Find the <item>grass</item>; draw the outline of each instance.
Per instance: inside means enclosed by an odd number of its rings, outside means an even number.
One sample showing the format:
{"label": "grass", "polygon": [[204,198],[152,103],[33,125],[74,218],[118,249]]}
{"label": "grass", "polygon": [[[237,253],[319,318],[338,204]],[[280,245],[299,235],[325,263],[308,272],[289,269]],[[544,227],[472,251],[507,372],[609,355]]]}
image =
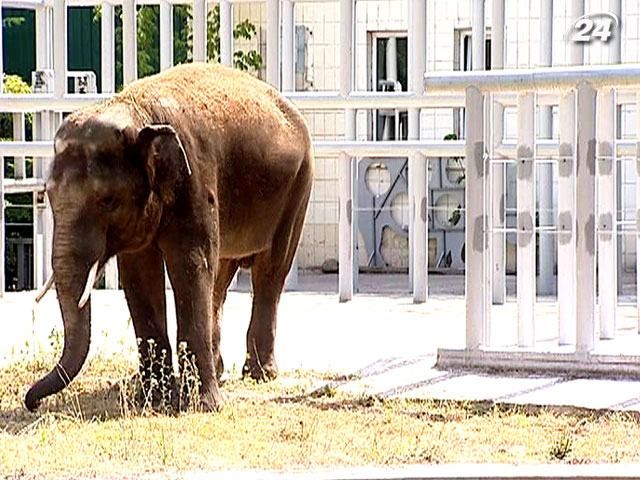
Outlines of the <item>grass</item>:
{"label": "grass", "polygon": [[30,414],[22,405],[23,394],[31,383],[55,363],[53,358],[42,357],[36,361],[17,363],[0,371],[0,477],[7,475],[15,477],[46,474],[56,476],[132,474],[152,471],[245,468],[284,470],[302,470],[316,467],[461,462],[533,463],[562,462],[574,463],[640,461],[640,425],[636,416],[624,413],[564,412],[518,407],[504,407],[481,403],[389,400],[343,393],[330,376],[306,372],[290,372],[272,383],[259,385],[237,379],[226,381],[223,388],[227,403],[219,413],[207,414],[193,410],[177,415],[162,415],[136,406],[131,397],[135,364],[115,358],[96,358],[89,363],[69,389],[45,402],[38,413]]}

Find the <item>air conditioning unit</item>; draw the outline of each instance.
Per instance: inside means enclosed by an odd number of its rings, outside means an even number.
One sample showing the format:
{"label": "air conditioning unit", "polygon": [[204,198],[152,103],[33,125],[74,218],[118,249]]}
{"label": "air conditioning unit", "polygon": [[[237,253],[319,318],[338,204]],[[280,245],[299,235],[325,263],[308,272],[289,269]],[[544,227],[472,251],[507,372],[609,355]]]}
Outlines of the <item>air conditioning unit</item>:
{"label": "air conditioning unit", "polygon": [[37,70],[32,72],[32,91],[35,93],[53,93],[54,87],[54,71],[50,69],[44,69],[42,70]]}
{"label": "air conditioning unit", "polygon": [[94,72],[88,71],[72,71],[68,72],[67,76],[73,78],[73,93],[84,94],[90,94],[97,93],[96,80],[96,76]]}

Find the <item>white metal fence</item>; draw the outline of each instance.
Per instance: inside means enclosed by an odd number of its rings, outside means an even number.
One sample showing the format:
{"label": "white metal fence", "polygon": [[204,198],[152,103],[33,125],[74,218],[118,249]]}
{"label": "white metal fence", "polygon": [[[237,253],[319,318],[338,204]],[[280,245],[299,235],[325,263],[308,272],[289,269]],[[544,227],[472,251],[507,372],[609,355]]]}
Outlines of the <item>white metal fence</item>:
{"label": "white metal fence", "polygon": [[[408,93],[354,92],[354,0],[340,0],[340,88],[338,92],[294,92],[294,0],[267,0],[266,80],[281,89],[300,109],[345,110],[345,133],[342,141],[316,141],[315,148],[317,155],[339,155],[339,300],[351,300],[357,280],[357,260],[354,255],[357,236],[354,182],[358,157],[409,156],[409,204],[410,284],[415,303],[427,299],[427,159],[444,156],[466,156],[466,245],[467,347],[472,350],[491,346],[491,304],[504,302],[504,234],[513,233],[518,238],[517,256],[518,346],[532,348],[535,344],[536,313],[536,234],[543,230],[556,236],[558,253],[559,343],[575,345],[578,352],[591,351],[598,335],[607,339],[616,335],[616,288],[615,253],[618,228],[615,193],[615,163],[622,158],[636,158],[636,142],[615,139],[615,106],[637,103],[635,90],[640,84],[640,65],[545,68],[530,70],[426,74],[427,40],[427,12],[425,0],[408,0]],[[36,113],[34,141],[0,142],[0,156],[32,156],[38,159],[33,178],[2,179],[0,194],[23,191],[41,195],[47,162],[52,154],[51,140],[62,113],[111,96],[115,90],[114,45],[114,5],[123,5],[123,77],[126,84],[136,79],[136,4],[160,4],[160,62],[162,70],[172,65],[171,5],[189,3],[193,8],[193,59],[205,61],[207,1],[139,0],[96,1],[90,0],[54,0],[39,2],[11,2],[36,9],[37,69],[53,71],[52,92],[23,95],[0,94],[0,112]],[[66,19],[68,6],[102,4],[102,82],[100,94],[67,94]],[[358,109],[401,108],[408,110],[408,141],[356,141],[356,113]],[[466,107],[466,141],[428,141],[420,138],[420,109]],[[555,227],[536,228],[535,165],[541,162],[552,163],[558,167],[558,221]],[[51,221],[47,208],[39,208],[34,222],[35,284],[40,287],[49,273]],[[499,166],[515,161],[517,172],[517,229],[509,230],[502,220],[504,171]],[[504,0],[492,0],[492,67],[500,70],[504,64]],[[535,133],[536,108],[560,106],[560,140],[538,139]],[[485,0],[473,0],[473,69],[484,68]],[[220,0],[220,61],[231,66],[233,47],[231,1]],[[503,111],[505,106],[518,106],[518,142],[503,141]],[[542,9],[543,35],[549,36],[551,0],[544,0]],[[595,262],[599,264],[600,314],[596,317]],[[620,38],[611,41],[611,63],[620,62]],[[575,19],[584,13],[584,0],[572,0],[572,14]],[[576,66],[582,63],[582,46],[572,46],[571,59]],[[0,251],[0,295],[4,290],[4,252]],[[620,12],[621,0],[611,0],[612,11]],[[550,42],[542,38],[542,50],[551,49]],[[0,222],[0,238],[5,236]]]}

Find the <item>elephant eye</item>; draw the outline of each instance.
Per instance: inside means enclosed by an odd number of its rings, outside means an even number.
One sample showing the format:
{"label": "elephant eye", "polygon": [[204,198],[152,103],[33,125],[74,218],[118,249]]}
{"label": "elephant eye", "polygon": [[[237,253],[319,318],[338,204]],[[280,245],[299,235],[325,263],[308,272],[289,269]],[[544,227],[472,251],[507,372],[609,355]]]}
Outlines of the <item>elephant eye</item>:
{"label": "elephant eye", "polygon": [[115,196],[111,195],[107,195],[107,196],[100,198],[98,202],[99,207],[104,210],[109,211],[113,211],[117,206],[117,200]]}

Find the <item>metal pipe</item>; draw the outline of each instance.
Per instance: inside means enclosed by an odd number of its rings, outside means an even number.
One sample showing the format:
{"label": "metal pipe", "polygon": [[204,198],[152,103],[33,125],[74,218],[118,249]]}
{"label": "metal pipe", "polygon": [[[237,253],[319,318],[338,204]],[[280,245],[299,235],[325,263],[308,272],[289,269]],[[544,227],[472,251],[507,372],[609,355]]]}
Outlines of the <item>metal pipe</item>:
{"label": "metal pipe", "polygon": [[207,58],[207,9],[206,0],[193,0],[193,62],[204,62]]}
{"label": "metal pipe", "polygon": [[472,85],[484,92],[524,91],[565,90],[573,87],[580,82],[589,82],[595,88],[600,88],[608,86],[625,87],[640,87],[640,64],[626,64],[619,65],[566,66],[532,69],[524,69],[478,72],[430,72],[425,75],[425,88],[427,92],[452,93],[460,93],[468,86]]}
{"label": "metal pipe", "polygon": [[472,26],[472,70],[476,71],[481,70],[485,70],[485,0],[472,0],[472,6],[471,18]]}
{"label": "metal pipe", "polygon": [[[584,65],[584,42],[569,41],[569,52],[568,65]],[[585,0],[571,0],[570,11],[571,25],[573,26],[577,20],[585,14]]]}
{"label": "metal pipe", "polygon": [[232,5],[230,0],[220,0],[219,6],[220,16],[220,62],[225,65],[229,66],[233,66],[233,36],[232,13]]}
{"label": "metal pipe", "polygon": [[279,10],[280,1],[276,0],[266,0],[266,8],[267,12],[266,25],[267,32],[266,59],[267,63],[266,68],[266,80],[272,85],[280,90],[280,33]]}
{"label": "metal pipe", "polygon": [[123,81],[125,85],[129,84],[137,79],[137,38],[136,0],[123,0],[122,7],[123,56]]}
{"label": "metal pipe", "polygon": [[102,4],[101,15],[101,93],[115,93],[115,44],[114,21],[114,6],[106,2]]}
{"label": "metal pipe", "polygon": [[[353,217],[354,213],[353,174],[355,160],[343,153],[340,157],[340,162],[338,170],[339,198],[339,267],[338,282],[339,298],[341,302],[352,300],[354,289],[354,264],[357,259],[354,253],[355,249],[355,227],[357,223]],[[353,40],[354,0],[340,0],[340,93],[345,99],[353,87]],[[355,141],[355,127],[356,113],[354,109],[345,109],[345,141]]]}
{"label": "metal pipe", "polygon": [[171,4],[166,0],[160,0],[159,24],[160,50],[160,69],[165,70],[173,66],[173,9]]}
{"label": "metal pipe", "polygon": [[295,85],[294,80],[295,74],[295,58],[294,19],[294,4],[292,0],[282,0],[282,86],[282,90],[287,91],[295,91]]}
{"label": "metal pipe", "polygon": [[66,74],[67,70],[67,8],[65,4],[65,0],[54,0],[53,13],[53,21],[54,25],[53,30],[54,66],[54,96],[58,98],[63,97],[67,89],[66,81],[67,82]]}

